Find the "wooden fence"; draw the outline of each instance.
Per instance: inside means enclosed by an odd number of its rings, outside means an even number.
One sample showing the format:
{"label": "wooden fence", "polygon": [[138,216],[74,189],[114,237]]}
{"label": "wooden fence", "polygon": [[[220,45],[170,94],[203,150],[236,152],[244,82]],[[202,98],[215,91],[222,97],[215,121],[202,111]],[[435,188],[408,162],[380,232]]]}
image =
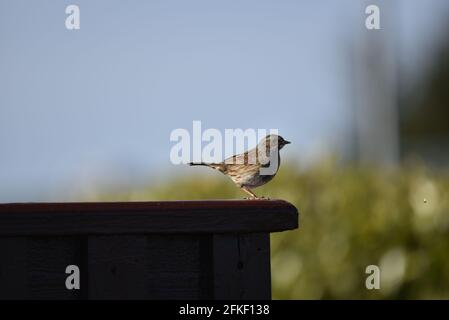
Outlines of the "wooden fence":
{"label": "wooden fence", "polygon": [[[298,227],[298,212],[294,206],[284,201],[276,200],[247,201],[239,200],[221,201],[124,202],[98,203],[42,203],[0,204],[0,299],[271,299],[270,246],[269,233],[294,229]],[[70,264],[79,268],[80,289],[67,289],[66,281],[70,274],[65,271]]]}

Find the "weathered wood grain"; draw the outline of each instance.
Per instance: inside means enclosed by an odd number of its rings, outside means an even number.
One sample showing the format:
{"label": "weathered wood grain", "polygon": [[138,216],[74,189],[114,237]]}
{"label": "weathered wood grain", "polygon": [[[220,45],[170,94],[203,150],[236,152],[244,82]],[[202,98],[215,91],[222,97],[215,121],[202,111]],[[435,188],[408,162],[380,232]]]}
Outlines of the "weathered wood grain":
{"label": "weathered wood grain", "polygon": [[88,295],[89,299],[142,299],[149,298],[145,286],[145,256],[146,240],[145,236],[133,236],[122,235],[118,236],[89,236],[88,239]]}
{"label": "weathered wood grain", "polygon": [[136,234],[150,234],[223,233],[274,232],[298,228],[298,213],[296,208],[287,202],[279,200],[262,200],[258,201],[236,200],[228,201],[183,201],[149,202],[86,203],[38,203],[16,204],[0,204],[0,236],[47,235]]}
{"label": "weathered wood grain", "polygon": [[[0,204],[0,299],[267,299],[271,299],[269,233],[296,228],[298,224],[298,213],[295,207],[284,201],[191,201],[157,202]],[[81,290],[68,290],[65,286],[65,268],[72,263],[80,268]]]}
{"label": "weathered wood grain", "polygon": [[146,260],[146,284],[149,295],[152,299],[198,299],[201,293],[200,284],[200,277],[201,273],[199,257],[200,253],[200,243],[204,240],[204,236],[176,235],[152,235],[147,237]]}
{"label": "weathered wood grain", "polygon": [[[35,238],[28,238],[26,244],[27,248],[25,256],[27,261],[26,266],[26,273],[21,276],[26,279],[28,293],[27,298],[32,299],[66,299],[71,300],[81,298],[81,290],[68,290],[65,285],[65,281],[68,276],[65,272],[67,265],[74,265],[80,266],[81,262],[79,259],[80,243],[79,239],[75,237],[37,237]],[[81,279],[83,275],[81,271]]]}
{"label": "weathered wood grain", "polygon": [[269,234],[253,234],[231,235],[222,235],[218,234],[213,236],[213,298],[221,300],[226,299],[271,299],[270,249]]}

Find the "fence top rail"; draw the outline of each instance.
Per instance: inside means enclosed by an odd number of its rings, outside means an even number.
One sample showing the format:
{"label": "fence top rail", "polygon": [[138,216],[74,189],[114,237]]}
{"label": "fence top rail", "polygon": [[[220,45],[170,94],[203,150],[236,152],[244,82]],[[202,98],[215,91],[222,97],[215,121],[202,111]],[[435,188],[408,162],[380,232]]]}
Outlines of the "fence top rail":
{"label": "fence top rail", "polygon": [[211,200],[207,201],[159,201],[137,202],[88,202],[44,203],[14,203],[0,204],[0,236],[19,236],[34,235],[38,236],[55,235],[121,234],[170,234],[225,233],[241,233],[274,232],[294,229],[298,227],[298,210],[291,204],[282,200]]}

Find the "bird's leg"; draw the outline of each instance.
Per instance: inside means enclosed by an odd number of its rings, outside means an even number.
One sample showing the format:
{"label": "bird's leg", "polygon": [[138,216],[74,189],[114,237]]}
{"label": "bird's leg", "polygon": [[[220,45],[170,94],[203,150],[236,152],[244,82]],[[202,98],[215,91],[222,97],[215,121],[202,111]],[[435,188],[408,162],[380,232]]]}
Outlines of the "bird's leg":
{"label": "bird's leg", "polygon": [[244,186],[242,186],[241,189],[245,192],[250,195],[250,199],[259,199],[255,193],[253,192],[248,188]]}

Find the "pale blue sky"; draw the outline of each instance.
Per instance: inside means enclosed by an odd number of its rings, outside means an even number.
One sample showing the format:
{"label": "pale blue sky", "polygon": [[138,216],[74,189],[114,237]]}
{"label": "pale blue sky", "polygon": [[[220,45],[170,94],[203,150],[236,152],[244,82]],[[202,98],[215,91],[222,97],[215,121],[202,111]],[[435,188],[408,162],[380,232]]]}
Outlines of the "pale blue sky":
{"label": "pale blue sky", "polygon": [[[363,27],[364,1],[347,0],[331,1],[281,1],[269,0],[217,1],[206,0],[114,1],[43,1],[0,0],[0,201],[64,200],[79,188],[99,180],[148,178],[174,169],[169,161],[170,142],[169,135],[174,128],[191,128],[192,120],[201,120],[204,127],[223,128],[278,128],[283,136],[294,142],[291,150],[306,157],[327,146],[338,148],[348,123],[349,113],[347,62],[348,47]],[[401,43],[401,58],[411,71],[414,65],[426,60],[428,49],[436,39],[449,7],[449,2],[442,0],[404,0],[394,3],[399,19],[396,26]],[[65,7],[70,4],[78,4],[81,11],[81,31],[68,31],[65,27]]]}

